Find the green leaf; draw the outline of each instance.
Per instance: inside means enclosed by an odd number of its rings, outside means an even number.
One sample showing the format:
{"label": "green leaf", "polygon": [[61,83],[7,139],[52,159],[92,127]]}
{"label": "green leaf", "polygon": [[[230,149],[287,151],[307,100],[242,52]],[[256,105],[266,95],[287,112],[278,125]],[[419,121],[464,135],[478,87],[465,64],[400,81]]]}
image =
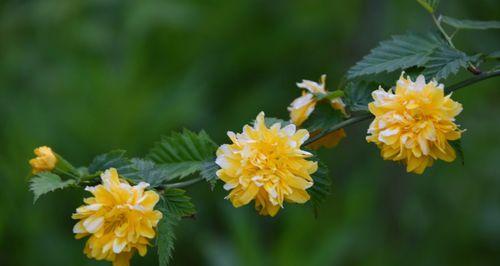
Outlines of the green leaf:
{"label": "green leaf", "polygon": [[437,80],[445,79],[447,77],[452,74],[456,74],[460,68],[467,68],[469,62],[473,63],[477,62],[480,56],[478,55],[472,56],[468,56],[463,52],[453,48],[447,45],[443,45],[434,51],[429,57],[429,61],[425,65],[425,69],[423,72],[424,75],[429,78],[434,78]]}
{"label": "green leaf", "polygon": [[211,185],[211,189],[213,190],[218,179],[218,177],[216,173],[220,168],[215,162],[215,158],[212,158],[214,159],[208,161],[203,164],[203,167],[200,173],[202,178],[204,179]]}
{"label": "green leaf", "polygon": [[458,29],[473,29],[477,30],[496,29],[500,29],[500,21],[478,21],[474,20],[458,19],[450,17],[444,16],[441,17],[442,22],[451,26]]}
{"label": "green leaf", "polygon": [[349,82],[346,87],[345,90],[346,95],[345,100],[347,105],[351,111],[368,111],[368,104],[373,101],[372,95],[371,95],[374,90],[378,89],[379,85],[373,82],[359,81],[355,81],[353,82]]}
{"label": "green leaf", "polygon": [[165,204],[165,208],[168,212],[181,217],[194,215],[196,212],[195,208],[192,202],[190,197],[186,195],[186,191],[182,189],[174,188],[168,188],[164,191],[163,196]]}
{"label": "green leaf", "polygon": [[496,51],[489,53],[486,57],[490,59],[500,59],[500,51]]}
{"label": "green leaf", "polygon": [[[271,117],[265,117],[264,122],[265,120],[265,125],[268,127],[270,127],[277,123],[281,124],[281,127],[284,127],[292,123],[290,121],[286,121],[282,119]],[[253,124],[255,123],[255,119],[252,123]]]}
{"label": "green leaf", "polygon": [[342,113],[338,110],[333,109],[329,104],[318,104],[313,112],[303,125],[303,127],[307,129],[310,133],[320,130],[325,130],[343,121],[343,117]]}
{"label": "green leaf", "polygon": [[465,163],[465,158],[462,146],[461,139],[456,139],[458,140],[450,141],[449,142],[449,143],[454,149],[457,154],[457,156],[460,160],[462,165],[466,164]]}
{"label": "green leaf", "polygon": [[163,217],[160,221],[158,225],[157,248],[158,252],[159,266],[165,266],[169,265],[173,252],[175,239],[174,228],[177,224],[179,220],[179,217],[171,213],[164,209],[159,209],[163,212]]}
{"label": "green leaf", "polygon": [[443,40],[435,34],[419,35],[409,33],[404,35],[398,35],[394,36],[389,40],[383,41],[367,55],[348,71],[348,78],[351,79],[365,75],[376,74],[384,72],[400,71],[407,68],[418,66],[422,66],[429,60],[428,56],[437,48],[443,44]]}
{"label": "green leaf", "polygon": [[30,180],[30,189],[34,194],[34,202],[36,202],[38,198],[42,195],[55,190],[65,188],[73,184],[75,184],[75,180],[71,180],[73,179],[63,181],[58,175],[48,172],[43,172],[38,174]]}
{"label": "green leaf", "polygon": [[160,185],[163,181],[168,180],[169,175],[171,170],[167,167],[163,167],[156,164],[153,161],[146,159],[133,158],[131,161],[137,170],[136,177],[132,178],[133,180],[138,181],[143,181],[149,183],[153,187]]}
{"label": "green leaf", "polygon": [[436,10],[439,4],[439,0],[417,0],[417,2],[423,6],[429,13],[434,13]]}
{"label": "green leaf", "polygon": [[95,174],[95,173],[104,171],[110,168],[115,168],[121,176],[133,178],[137,174],[137,170],[129,159],[125,157],[126,151],[122,150],[113,150],[113,151],[103,154],[96,156],[88,168],[88,172],[91,174]]}
{"label": "green leaf", "polygon": [[312,187],[307,190],[311,197],[311,203],[314,208],[317,209],[327,196],[331,194],[331,186],[332,184],[328,169],[326,165],[320,161],[318,161],[318,169],[312,176],[314,183]]}
{"label": "green leaf", "polygon": [[156,143],[154,147],[150,151],[147,157],[152,160],[164,169],[168,170],[168,180],[185,177],[203,169],[204,164],[208,161],[213,159],[217,146],[203,130],[197,134],[188,130],[185,130],[181,133],[174,133],[170,136],[162,138],[160,142]]}

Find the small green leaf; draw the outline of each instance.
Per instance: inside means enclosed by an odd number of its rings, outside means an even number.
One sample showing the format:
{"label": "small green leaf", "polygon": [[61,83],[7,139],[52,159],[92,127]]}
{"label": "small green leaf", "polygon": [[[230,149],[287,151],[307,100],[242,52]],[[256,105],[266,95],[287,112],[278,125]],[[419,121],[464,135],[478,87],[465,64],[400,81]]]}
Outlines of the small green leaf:
{"label": "small green leaf", "polygon": [[457,29],[472,29],[477,30],[496,29],[500,29],[500,21],[478,21],[474,20],[458,19],[446,16],[442,16],[441,18],[443,23],[447,24]]}
{"label": "small green leaf", "polygon": [[312,187],[307,190],[311,197],[311,204],[316,210],[324,200],[331,192],[331,184],[332,186],[331,178],[329,174],[328,168],[325,164],[318,160],[318,169],[312,176],[314,183]]}
{"label": "small green leaf", "polygon": [[159,221],[158,228],[157,245],[159,264],[161,266],[165,266],[169,265],[173,252],[175,239],[174,228],[178,223],[179,217],[171,213],[164,209],[159,209],[163,214],[163,218]]}
{"label": "small green leaf", "polygon": [[378,89],[379,85],[373,82],[359,81],[355,81],[348,83],[345,89],[346,96],[345,101],[346,99],[346,104],[351,111],[368,111],[368,104],[373,101],[372,95],[371,95],[374,90]]}
{"label": "small green leaf", "polygon": [[216,173],[220,168],[215,162],[215,157],[211,160],[207,161],[203,164],[203,168],[200,173],[203,179],[204,179],[211,185],[211,189],[213,190],[218,179],[218,177]]}
{"label": "small green leaf", "polygon": [[166,180],[168,180],[170,175],[170,169],[167,167],[163,167],[156,164],[153,161],[146,159],[133,158],[131,161],[137,170],[136,177],[130,179],[137,181],[143,181],[149,183],[152,187],[156,187]]}
{"label": "small green leaf", "polygon": [[[281,124],[281,127],[284,127],[292,123],[290,121],[286,121],[278,118],[270,117],[265,117],[265,123],[267,127],[270,127],[277,123]],[[255,123],[255,119],[252,123],[253,124]]]}
{"label": "small green leaf", "polygon": [[496,51],[489,53],[486,57],[490,59],[500,59],[500,51]]}
{"label": "small green leaf", "polygon": [[166,175],[163,181],[167,181],[188,176],[204,169],[204,164],[208,161],[213,159],[217,146],[203,130],[199,134],[186,130],[181,133],[173,133],[171,136],[165,137],[152,148],[147,157],[153,161],[165,171]]}
{"label": "small green leaf", "polygon": [[96,156],[88,168],[88,172],[91,174],[94,174],[98,172],[102,172],[110,168],[115,168],[121,176],[128,177],[132,178],[136,176],[137,170],[129,159],[124,156],[126,151],[122,150],[113,150],[113,151],[103,154]]}
{"label": "small green leaf", "polygon": [[305,128],[311,133],[315,132],[319,130],[325,130],[343,121],[343,117],[342,113],[338,110],[333,109],[329,104],[318,104],[313,112],[303,125],[304,129]]}
{"label": "small green leaf", "polygon": [[429,59],[428,57],[433,51],[444,43],[441,37],[435,34],[419,35],[410,33],[403,35],[398,35],[394,36],[389,40],[383,41],[367,55],[348,71],[348,78],[351,79],[361,76],[381,73],[386,72],[400,71],[410,67],[423,66]]}
{"label": "small green leaf", "polygon": [[38,174],[30,180],[30,189],[34,194],[34,202],[36,202],[38,198],[42,195],[55,190],[65,188],[73,184],[75,184],[75,180],[71,180],[73,179],[63,181],[58,175],[48,172],[43,172]]}
{"label": "small green leaf", "polygon": [[182,189],[172,188],[168,188],[164,191],[163,196],[165,203],[165,208],[168,212],[181,217],[194,215],[196,212],[195,208],[192,202],[190,197],[186,195],[186,191]]}
{"label": "small green leaf", "polygon": [[465,158],[462,146],[461,139],[456,139],[458,140],[450,141],[449,142],[449,143],[454,149],[457,154],[457,156],[460,160],[462,165],[466,164],[465,163]]}
{"label": "small green leaf", "polygon": [[423,74],[430,79],[431,77],[437,80],[446,79],[449,75],[456,74],[460,68],[467,68],[469,63],[476,63],[480,56],[478,55],[472,56],[468,56],[463,52],[453,48],[447,45],[443,45],[434,51],[429,57],[429,61],[425,63]]}
{"label": "small green leaf", "polygon": [[436,10],[439,4],[439,0],[417,0],[417,2],[423,6],[429,13],[434,13]]}

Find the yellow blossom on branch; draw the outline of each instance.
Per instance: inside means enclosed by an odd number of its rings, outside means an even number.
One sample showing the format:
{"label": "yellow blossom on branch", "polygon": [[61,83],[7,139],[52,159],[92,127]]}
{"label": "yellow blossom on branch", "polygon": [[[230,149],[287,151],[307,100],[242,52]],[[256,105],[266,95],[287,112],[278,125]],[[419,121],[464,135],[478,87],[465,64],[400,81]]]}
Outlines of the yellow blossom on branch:
{"label": "yellow blossom on branch", "polygon": [[50,147],[44,146],[42,146],[35,149],[34,153],[37,157],[30,160],[29,163],[31,165],[32,169],[32,173],[35,174],[46,171],[50,171],[54,169],[57,162],[58,161],[56,156]]}
{"label": "yellow blossom on branch", "polygon": [[222,168],[217,171],[217,176],[225,183],[224,188],[231,191],[227,197],[236,208],[245,205],[254,200],[256,209],[262,215],[275,216],[285,201],[297,203],[304,203],[310,199],[307,189],[313,185],[313,180],[311,176],[317,169],[317,162],[306,160],[313,155],[300,149],[301,145],[308,139],[309,135],[308,131],[304,129],[296,130],[295,125],[291,124],[281,128],[281,124],[277,123],[268,128],[264,120],[264,113],[262,112],[258,115],[253,127],[245,125],[242,133],[236,134],[232,132],[227,133],[233,144],[224,144],[218,148],[216,163]]}
{"label": "yellow blossom on branch", "polygon": [[85,189],[94,195],[84,199],[85,204],[77,209],[71,218],[81,220],[74,226],[73,231],[78,239],[89,236],[83,252],[90,258],[112,261],[114,266],[128,266],[131,258],[136,251],[142,256],[146,254],[149,241],[155,237],[156,233],[155,228],[162,217],[162,212],[153,209],[159,199],[159,195],[153,191],[144,191],[150,185],[141,181],[138,185],[132,186],[120,178],[116,169],[110,168],[101,175],[102,184]]}
{"label": "yellow blossom on branch", "polygon": [[414,82],[409,78],[405,78],[403,73],[397,82],[395,91],[386,91],[380,88],[372,93],[374,101],[369,104],[369,110],[375,117],[368,130],[367,141],[375,143],[381,150],[382,157],[387,160],[401,161],[406,164],[407,171],[422,174],[426,167],[431,166],[435,160],[439,159],[449,162],[453,161],[456,157],[455,151],[448,141],[460,139],[462,132],[455,123],[455,118],[462,110],[461,104],[452,100],[450,94],[445,96],[443,85],[433,81],[426,83],[424,76],[420,75]]}

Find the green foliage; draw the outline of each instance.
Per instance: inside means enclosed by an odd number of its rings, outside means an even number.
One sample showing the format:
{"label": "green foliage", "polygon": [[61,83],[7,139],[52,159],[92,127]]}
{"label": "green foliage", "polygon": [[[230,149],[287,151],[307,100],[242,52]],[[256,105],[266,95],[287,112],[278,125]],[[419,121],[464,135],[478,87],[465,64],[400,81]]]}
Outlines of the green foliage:
{"label": "green foliage", "polygon": [[42,195],[55,190],[65,188],[71,185],[75,184],[75,180],[71,180],[73,179],[63,181],[59,176],[50,172],[43,172],[38,174],[30,180],[30,189],[34,194],[34,198],[33,202],[36,202],[38,198]]}
{"label": "green foliage", "polygon": [[103,154],[96,156],[89,166],[87,171],[91,174],[93,174],[104,171],[110,168],[115,168],[121,176],[128,177],[132,178],[136,176],[137,170],[129,159],[125,157],[126,151],[122,150],[113,150],[113,151]]}
{"label": "green foliage", "polygon": [[417,2],[423,6],[429,13],[434,13],[436,10],[438,6],[440,1],[438,0],[417,0]]}
{"label": "green foliage", "polygon": [[170,169],[156,165],[153,161],[146,159],[133,158],[131,161],[133,165],[137,170],[136,177],[131,179],[135,179],[137,181],[143,181],[149,183],[153,187],[157,186],[169,178],[170,174]]}
{"label": "green foliage", "polygon": [[474,20],[458,19],[446,16],[442,16],[441,18],[442,22],[453,27],[457,29],[472,29],[477,30],[496,29],[500,29],[500,21],[478,21]]}
{"label": "green foliage", "polygon": [[456,153],[458,158],[459,158],[462,165],[466,164],[465,163],[465,158],[462,146],[461,139],[456,139],[458,140],[450,141],[449,142],[449,143],[454,149]]}
{"label": "green foliage", "polygon": [[167,174],[168,180],[185,177],[203,169],[206,162],[213,160],[217,146],[203,130],[197,134],[186,129],[181,133],[174,133],[167,137],[163,137],[150,151],[147,157],[157,163]]}
{"label": "green foliage", "polygon": [[348,83],[345,88],[346,97],[345,98],[346,104],[351,111],[368,111],[368,106],[367,108],[368,103],[373,101],[371,94],[374,90],[378,89],[378,84],[374,82],[358,81],[354,81]]}
{"label": "green foliage", "polygon": [[343,120],[343,116],[341,112],[332,108],[329,104],[318,104],[313,112],[308,119],[304,122],[303,127],[307,129],[310,133],[320,130],[325,130],[339,123]]}
{"label": "green foliage", "polygon": [[445,44],[441,38],[434,34],[420,35],[410,33],[403,35],[398,35],[394,36],[389,40],[383,41],[360,61],[355,64],[348,72],[348,78],[352,79],[360,76],[385,72],[391,72],[417,66],[423,66],[429,59],[429,55],[437,48]]}
{"label": "green foliage", "polygon": [[[265,117],[265,123],[267,127],[270,127],[277,123],[281,124],[281,127],[284,127],[292,123],[289,121],[285,121],[285,120],[273,117]],[[253,124],[256,122],[254,121],[251,123]]]}
{"label": "green foliage", "polygon": [[312,176],[314,183],[312,187],[307,190],[311,197],[311,204],[316,210],[319,206],[331,192],[331,187],[332,183],[328,168],[325,164],[318,160],[318,169]]}
{"label": "green foliage", "polygon": [[176,215],[180,217],[191,216],[196,213],[195,207],[191,201],[190,197],[186,195],[186,191],[182,189],[174,188],[166,188],[163,194],[164,205],[167,212]]}
{"label": "green foliage", "polygon": [[217,170],[221,169],[220,168],[215,162],[215,158],[212,160],[210,160],[204,163],[201,171],[200,172],[201,177],[205,180],[211,185],[211,189],[213,190],[218,179],[218,177],[216,174]]}
{"label": "green foliage", "polygon": [[169,212],[165,209],[159,209],[163,213],[163,217],[160,221],[158,225],[157,239],[156,241],[158,254],[159,264],[161,266],[165,266],[169,265],[172,255],[174,248],[174,243],[175,239],[174,228],[177,224],[179,220],[179,217]]}
{"label": "green foliage", "polygon": [[467,68],[469,62],[474,63],[478,61],[480,56],[479,55],[471,56],[466,55],[465,53],[449,46],[443,45],[437,49],[428,57],[428,61],[425,65],[425,69],[423,73],[426,77],[430,78],[434,78],[437,80],[445,79],[452,74],[456,74],[460,68]]}

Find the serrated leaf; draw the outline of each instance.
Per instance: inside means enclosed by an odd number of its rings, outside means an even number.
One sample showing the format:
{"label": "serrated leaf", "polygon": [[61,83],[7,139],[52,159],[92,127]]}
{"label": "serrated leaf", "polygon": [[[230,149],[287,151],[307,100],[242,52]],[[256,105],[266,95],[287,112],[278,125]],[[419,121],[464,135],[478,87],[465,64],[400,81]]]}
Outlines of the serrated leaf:
{"label": "serrated leaf", "polygon": [[211,185],[211,189],[213,190],[218,179],[218,177],[216,173],[220,168],[215,162],[215,158],[211,159],[213,160],[206,161],[203,165],[202,169],[200,172],[201,177],[205,180]]}
{"label": "serrated leaf", "polygon": [[346,97],[345,96],[346,104],[351,111],[368,111],[368,104],[373,101],[372,95],[371,95],[374,90],[378,89],[379,85],[377,83],[362,81],[356,81],[348,83],[345,89]]}
{"label": "serrated leaf", "polygon": [[307,190],[311,197],[311,203],[315,209],[318,207],[331,192],[331,184],[332,186],[331,178],[329,174],[328,168],[325,164],[318,160],[318,169],[312,176],[314,183],[312,187]]}
{"label": "serrated leaf", "polygon": [[473,29],[477,30],[496,29],[500,29],[500,21],[478,21],[476,20],[458,19],[446,16],[442,16],[441,18],[442,22],[453,27],[457,29]]}
{"label": "serrated leaf", "polygon": [[147,157],[152,160],[164,169],[168,170],[168,178],[165,180],[171,180],[177,178],[182,178],[202,170],[205,163],[214,157],[217,146],[203,130],[199,134],[186,130],[185,130],[181,133],[173,133],[171,136],[165,137],[152,148]]}
{"label": "serrated leaf", "polygon": [[430,79],[430,78],[434,78],[437,80],[445,79],[447,77],[452,74],[456,74],[460,68],[468,68],[468,62],[474,63],[478,61],[479,55],[472,56],[468,56],[463,52],[453,48],[447,45],[443,45],[434,51],[429,57],[429,61],[425,64],[423,74]]}
{"label": "serrated leaf", "polygon": [[163,181],[167,180],[170,175],[170,169],[163,167],[159,166],[150,160],[146,159],[133,158],[131,161],[137,170],[136,177],[131,179],[138,181],[143,181],[149,183],[153,187],[160,185]]}
{"label": "serrated leaf", "polygon": [[425,8],[428,12],[433,13],[436,11],[437,7],[439,4],[439,0],[417,0],[417,2]]}
{"label": "serrated leaf", "polygon": [[157,245],[158,257],[160,266],[165,266],[169,265],[173,252],[175,239],[174,228],[177,224],[179,220],[179,217],[175,215],[170,213],[164,209],[159,209],[163,213],[163,217],[160,221],[158,225],[157,242],[156,240]]}
{"label": "serrated leaf", "polygon": [[460,160],[462,165],[466,164],[465,163],[465,158],[464,153],[462,148],[461,139],[456,139],[458,140],[450,141],[449,142],[449,143],[454,149],[457,155],[457,156]]}
{"label": "serrated leaf", "polygon": [[329,104],[318,104],[313,112],[303,125],[304,129],[305,128],[311,133],[318,131],[325,130],[339,123],[343,120],[343,116],[341,112],[332,108]]}
{"label": "serrated leaf", "polygon": [[181,217],[194,215],[196,212],[195,208],[192,202],[190,197],[186,195],[186,191],[182,189],[174,188],[168,188],[163,192],[164,204],[165,208],[168,212]]}
{"label": "serrated leaf", "polygon": [[390,40],[383,41],[367,55],[348,71],[348,78],[352,79],[360,76],[380,73],[385,72],[399,71],[407,68],[424,65],[429,60],[428,56],[437,48],[443,44],[443,40],[435,34],[419,35],[408,33],[409,34],[392,36]]}
{"label": "serrated leaf", "polygon": [[137,172],[137,170],[129,159],[125,157],[126,151],[122,150],[113,150],[113,151],[103,154],[96,156],[88,168],[88,172],[91,174],[95,174],[95,173],[104,171],[110,168],[115,168],[121,176],[132,178],[134,178]]}
{"label": "serrated leaf", "polygon": [[75,180],[69,179],[71,180],[62,180],[58,175],[48,172],[43,172],[38,174],[30,180],[30,189],[34,194],[34,202],[36,202],[41,195],[51,192],[58,189],[62,189],[67,187],[73,184],[75,184]]}

